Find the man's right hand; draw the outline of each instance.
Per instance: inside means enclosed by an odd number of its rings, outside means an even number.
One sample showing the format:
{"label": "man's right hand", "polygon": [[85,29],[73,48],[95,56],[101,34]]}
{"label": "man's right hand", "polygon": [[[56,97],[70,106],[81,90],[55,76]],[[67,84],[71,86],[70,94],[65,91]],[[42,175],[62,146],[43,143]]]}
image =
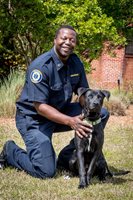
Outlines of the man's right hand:
{"label": "man's right hand", "polygon": [[62,113],[56,109],[46,104],[45,104],[34,102],[35,107],[38,113],[43,116],[50,120],[60,124],[63,124],[69,126],[73,129],[74,129],[76,133],[80,138],[87,137],[92,132],[92,128],[93,128],[91,124],[88,124],[83,121],[84,117],[85,116],[80,115],[73,117],[71,117]]}
{"label": "man's right hand", "polygon": [[89,134],[92,133],[93,126],[90,124],[85,123],[83,120],[84,116],[78,115],[80,116],[71,117],[69,126],[74,130],[75,130],[75,132],[78,136],[78,137],[82,138],[84,137],[88,137]]}

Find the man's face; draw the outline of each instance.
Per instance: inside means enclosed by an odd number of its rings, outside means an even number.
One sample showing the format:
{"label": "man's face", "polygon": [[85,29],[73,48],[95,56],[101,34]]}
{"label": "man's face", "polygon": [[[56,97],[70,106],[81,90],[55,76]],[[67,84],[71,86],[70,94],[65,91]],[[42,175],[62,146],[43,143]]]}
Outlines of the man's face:
{"label": "man's face", "polygon": [[75,31],[71,30],[72,29],[62,28],[57,36],[54,40],[55,49],[61,60],[67,60],[69,56],[73,51],[75,46],[76,46],[76,35]]}

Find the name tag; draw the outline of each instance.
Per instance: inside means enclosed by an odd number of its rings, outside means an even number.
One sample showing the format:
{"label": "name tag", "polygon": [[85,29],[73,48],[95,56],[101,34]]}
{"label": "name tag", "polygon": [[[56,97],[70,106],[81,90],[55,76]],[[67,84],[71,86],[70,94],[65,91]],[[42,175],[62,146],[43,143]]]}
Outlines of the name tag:
{"label": "name tag", "polygon": [[71,74],[70,77],[74,77],[79,76],[79,74]]}

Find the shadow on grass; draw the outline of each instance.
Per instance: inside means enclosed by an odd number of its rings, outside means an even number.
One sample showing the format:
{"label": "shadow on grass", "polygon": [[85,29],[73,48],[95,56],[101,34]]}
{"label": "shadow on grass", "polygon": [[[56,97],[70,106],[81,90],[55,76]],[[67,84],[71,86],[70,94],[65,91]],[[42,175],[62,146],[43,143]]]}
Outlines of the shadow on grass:
{"label": "shadow on grass", "polygon": [[[120,185],[124,183],[129,181],[132,182],[133,182],[133,179],[125,178],[124,177],[130,173],[133,173],[130,171],[128,171],[115,168],[113,166],[109,166],[110,171],[114,174],[113,177],[109,177],[107,174],[106,178],[105,182],[104,182],[99,181],[98,177],[94,176],[92,179],[92,184],[94,185],[98,183],[104,184],[105,183],[105,184],[110,183],[116,185]],[[56,178],[61,177],[59,176],[63,176],[65,178],[63,179],[73,178],[77,177],[78,179],[78,175],[75,175],[73,174],[69,171],[62,169],[58,169],[57,171]]]}
{"label": "shadow on grass", "polygon": [[110,183],[115,184],[121,184],[125,182],[130,181],[131,181],[132,183],[133,179],[128,179],[122,178],[125,176],[129,174],[130,172],[131,174],[131,171],[123,170],[116,168],[112,166],[109,166],[109,168],[111,172],[113,175],[113,177],[109,178],[107,176],[107,181],[108,183],[108,179]]}

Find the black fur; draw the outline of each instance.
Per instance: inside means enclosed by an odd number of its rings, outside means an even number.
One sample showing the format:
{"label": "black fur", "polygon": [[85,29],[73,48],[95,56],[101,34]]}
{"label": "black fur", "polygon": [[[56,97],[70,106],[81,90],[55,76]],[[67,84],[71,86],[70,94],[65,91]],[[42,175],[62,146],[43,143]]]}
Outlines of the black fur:
{"label": "black fur", "polygon": [[[113,176],[113,173],[111,173],[108,167],[107,163],[105,159],[102,151],[104,140],[104,134],[101,122],[100,114],[103,103],[105,96],[108,100],[110,96],[110,92],[105,90],[94,90],[87,88],[79,88],[78,93],[80,102],[83,108],[82,110],[85,120],[88,120],[88,123],[92,123],[93,125],[93,130],[92,134],[88,135],[88,138],[79,138],[75,133],[75,143],[76,149],[73,153],[72,158],[69,163],[69,166],[72,172],[79,175],[79,188],[83,188],[89,185],[92,177],[93,175],[97,175],[98,176],[100,181],[105,181],[107,174],[111,177]],[[125,172],[124,174],[128,173],[129,172]],[[91,140],[89,140],[90,138],[91,136]],[[119,175],[121,175],[120,172]]]}

